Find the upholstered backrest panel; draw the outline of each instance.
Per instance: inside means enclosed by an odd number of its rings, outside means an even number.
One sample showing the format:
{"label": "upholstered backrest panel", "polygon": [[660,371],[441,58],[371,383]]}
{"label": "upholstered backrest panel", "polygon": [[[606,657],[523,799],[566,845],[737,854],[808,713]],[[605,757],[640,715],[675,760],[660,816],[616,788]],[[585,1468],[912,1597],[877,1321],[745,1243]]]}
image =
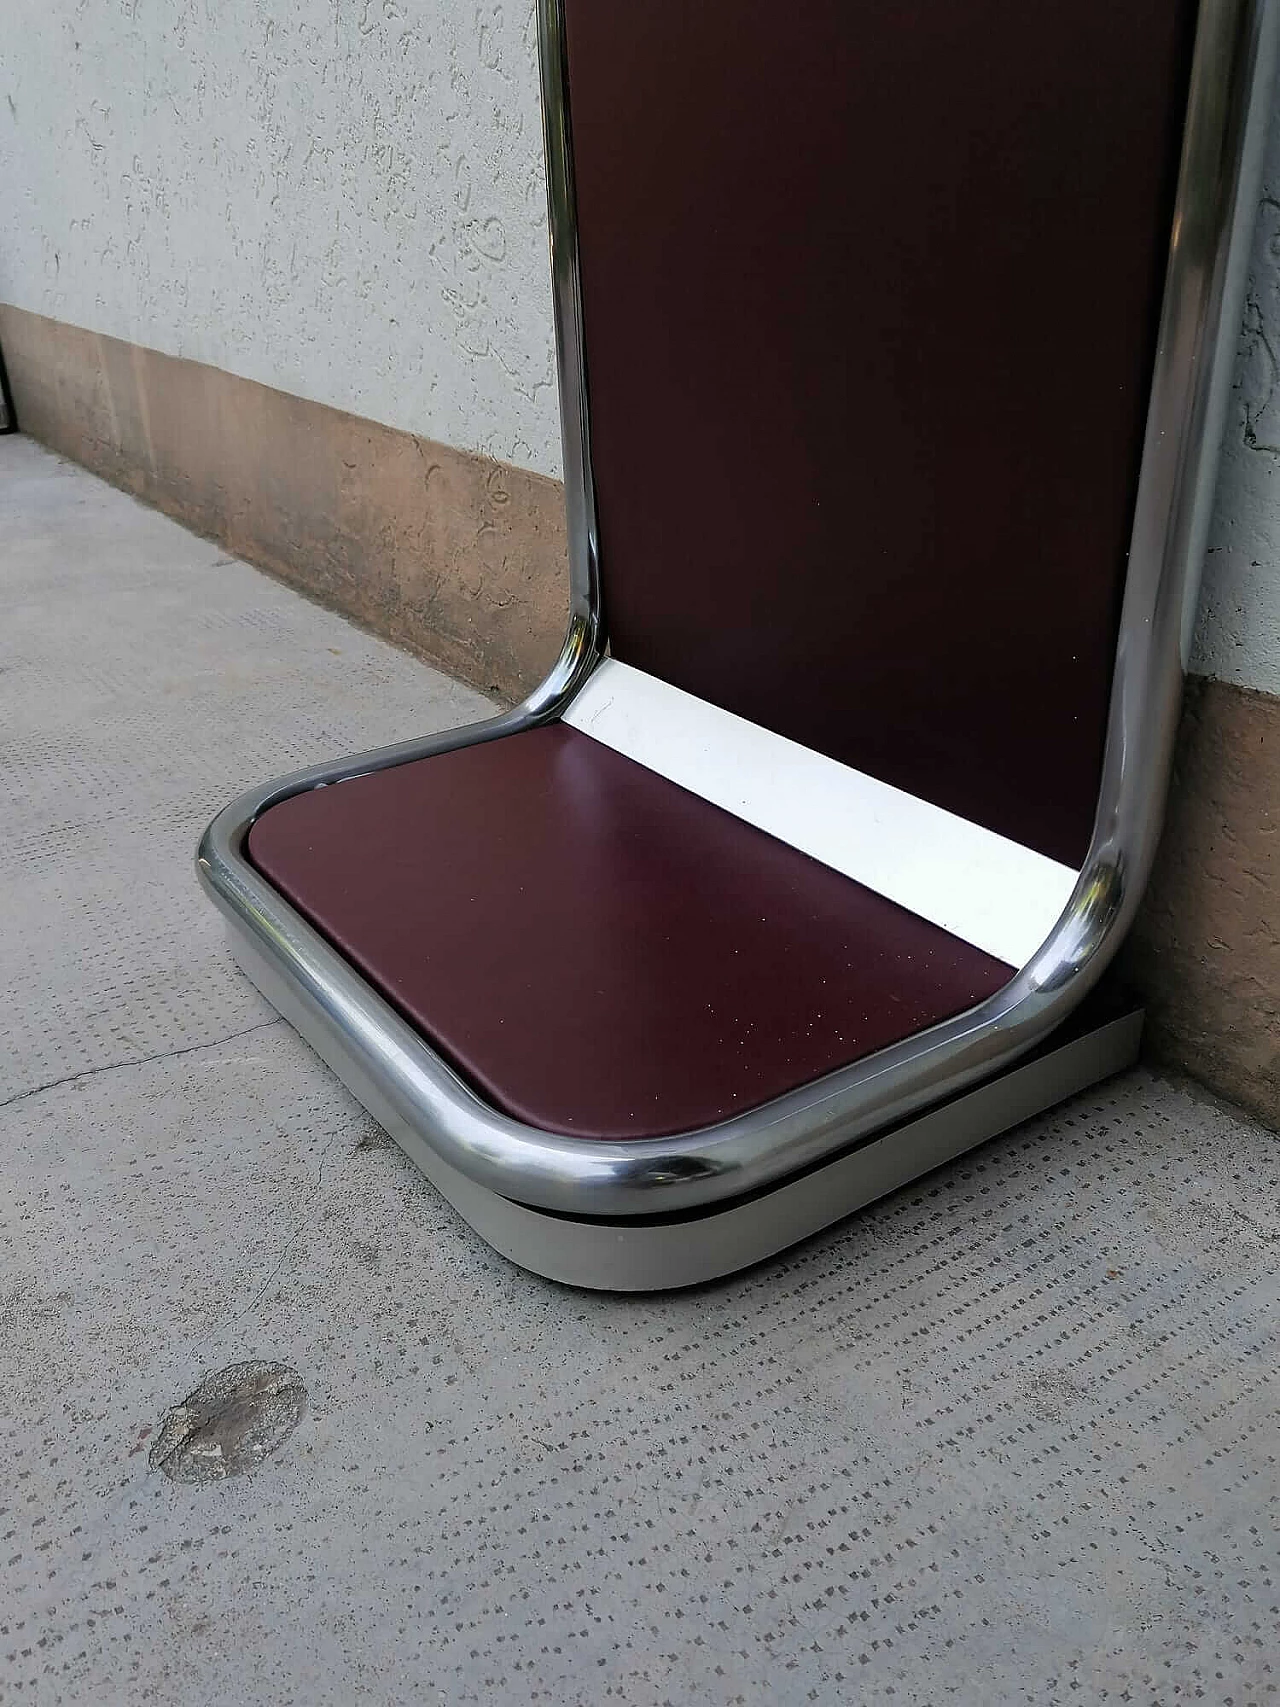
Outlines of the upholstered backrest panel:
{"label": "upholstered backrest panel", "polygon": [[1194,17],[1192,0],[804,0],[790,7],[753,0],[565,0],[593,458],[609,633],[618,658],[1061,860],[1079,862],[1091,830],[1175,180]]}

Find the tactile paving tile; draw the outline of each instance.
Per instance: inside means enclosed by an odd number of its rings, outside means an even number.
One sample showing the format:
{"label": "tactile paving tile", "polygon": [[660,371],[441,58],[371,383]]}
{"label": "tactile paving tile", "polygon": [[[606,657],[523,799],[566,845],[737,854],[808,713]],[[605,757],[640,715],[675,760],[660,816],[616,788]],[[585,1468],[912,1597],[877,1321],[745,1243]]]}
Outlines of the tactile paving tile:
{"label": "tactile paving tile", "polygon": [[[285,1026],[270,1021],[199,924],[207,908],[189,872],[191,827],[231,789],[288,763],[403,733],[406,705],[442,718],[438,679],[242,568],[216,612],[245,614],[205,628],[199,611],[228,568],[184,569],[176,531],[173,574],[187,591],[147,633],[148,667],[180,679],[189,631],[214,677],[201,717],[158,697],[117,706],[104,652],[97,748],[119,766],[104,793],[92,762],[45,779],[55,857],[15,880],[7,898],[101,896],[103,986],[135,1026],[166,991],[175,1016],[144,1036],[164,1058],[85,1074],[0,1109],[5,1186],[0,1195],[0,1701],[60,1704],[591,1704],[629,1707],[897,1703],[1265,1707],[1280,1686],[1280,1139],[1192,1092],[1141,1070],[1007,1136],[776,1261],[719,1286],[654,1298],[578,1294],[520,1274],[476,1240]],[[307,1414],[272,1459],[242,1478],[182,1485],[147,1467],[160,1418],[210,1374],[247,1358],[284,1363],[308,1388]],[[72,953],[26,992],[23,1035],[49,1033],[49,1060],[110,1062],[118,1034],[88,1032]],[[175,871],[153,856],[174,920],[166,954],[149,957],[149,887],[103,880],[95,826],[105,815],[110,836],[173,838]],[[48,705],[24,699],[28,732],[75,730],[54,660],[61,605],[29,592],[24,620]],[[129,555],[82,571],[103,626]],[[161,524],[72,470],[47,475],[150,528]],[[0,500],[14,505],[13,466],[43,465],[36,452],[0,445]],[[346,647],[360,645],[387,675],[361,702]],[[254,663],[243,661],[263,610],[280,621]]]}

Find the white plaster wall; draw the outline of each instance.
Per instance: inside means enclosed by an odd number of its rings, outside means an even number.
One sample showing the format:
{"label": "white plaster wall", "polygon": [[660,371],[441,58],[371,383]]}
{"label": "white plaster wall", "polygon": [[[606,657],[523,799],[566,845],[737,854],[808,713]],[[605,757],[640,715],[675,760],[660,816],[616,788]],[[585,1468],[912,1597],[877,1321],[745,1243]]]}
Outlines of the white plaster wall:
{"label": "white plaster wall", "polygon": [[1280,695],[1280,106],[1278,102],[1271,126],[1247,284],[1245,312],[1206,559],[1199,622],[1191,662],[1193,671],[1233,683]]}
{"label": "white plaster wall", "polygon": [[532,0],[0,0],[0,301],[210,364],[324,403],[552,474],[560,467]]}

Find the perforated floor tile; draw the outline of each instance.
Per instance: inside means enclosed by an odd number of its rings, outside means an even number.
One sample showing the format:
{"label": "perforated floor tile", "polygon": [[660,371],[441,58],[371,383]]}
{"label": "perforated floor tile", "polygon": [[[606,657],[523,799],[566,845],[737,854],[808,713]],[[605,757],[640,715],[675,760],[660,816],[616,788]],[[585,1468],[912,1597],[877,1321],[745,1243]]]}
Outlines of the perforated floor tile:
{"label": "perforated floor tile", "polygon": [[250,783],[328,757],[486,715],[486,700],[306,602],[163,517],[22,439],[0,439],[0,764],[5,802],[0,835],[0,1098],[76,1073],[226,1036],[270,1012],[226,963],[219,920],[192,892],[192,866],[197,836],[214,811]]}
{"label": "perforated floor tile", "polygon": [[[201,823],[236,788],[291,765],[475,713],[473,697],[27,444],[0,440],[0,561],[8,621],[0,629],[2,761],[21,792],[3,817],[4,1045],[0,1213],[0,1701],[91,1704],[692,1703],[1269,1703],[1280,1690],[1280,1139],[1183,1089],[1140,1071],[1008,1136],[775,1263],[712,1289],[655,1299],[579,1295],[526,1277],[483,1248],[234,971],[189,866]],[[285,1365],[306,1387],[305,1415],[265,1464],[233,1479],[174,1481],[148,1461],[163,1416],[214,1373],[250,1359]]]}

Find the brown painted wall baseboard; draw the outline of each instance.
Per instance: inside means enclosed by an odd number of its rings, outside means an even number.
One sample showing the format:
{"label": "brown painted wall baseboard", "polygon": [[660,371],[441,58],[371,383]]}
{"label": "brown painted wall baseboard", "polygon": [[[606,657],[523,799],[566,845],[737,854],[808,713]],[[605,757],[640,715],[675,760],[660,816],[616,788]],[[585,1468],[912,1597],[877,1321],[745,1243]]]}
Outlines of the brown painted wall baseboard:
{"label": "brown painted wall baseboard", "polygon": [[296,587],[477,686],[514,700],[538,683],[559,651],[567,618],[568,590],[562,487],[553,480],[446,446],[205,366],[0,304],[0,332],[20,425],[27,433]]}
{"label": "brown painted wall baseboard", "polygon": [[[6,350],[20,425],[33,436],[299,588],[474,684],[514,700],[539,680],[559,650],[568,603],[562,491],[557,483],[211,369],[0,305],[0,341]],[[1189,686],[1167,828],[1151,890],[1125,957],[1128,976],[1148,1000],[1150,1052],[1280,1125],[1280,698],[1195,679]]]}
{"label": "brown painted wall baseboard", "polygon": [[1127,972],[1148,1003],[1148,1051],[1158,1059],[1182,1069],[1280,1129],[1280,698],[1215,681],[1193,678],[1188,686],[1166,826],[1152,884],[1126,954]]}

